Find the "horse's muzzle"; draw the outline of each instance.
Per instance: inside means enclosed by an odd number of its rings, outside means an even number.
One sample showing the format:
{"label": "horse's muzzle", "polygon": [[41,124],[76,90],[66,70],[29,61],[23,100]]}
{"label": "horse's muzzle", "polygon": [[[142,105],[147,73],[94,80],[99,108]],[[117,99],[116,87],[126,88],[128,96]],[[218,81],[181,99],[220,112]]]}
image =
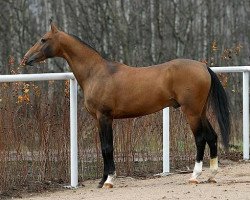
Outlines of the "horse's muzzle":
{"label": "horse's muzzle", "polygon": [[39,53],[36,53],[32,55],[28,57],[29,56],[24,56],[24,57],[21,62],[20,65],[25,66],[26,65],[33,66],[34,63],[38,62],[38,61],[40,58]]}

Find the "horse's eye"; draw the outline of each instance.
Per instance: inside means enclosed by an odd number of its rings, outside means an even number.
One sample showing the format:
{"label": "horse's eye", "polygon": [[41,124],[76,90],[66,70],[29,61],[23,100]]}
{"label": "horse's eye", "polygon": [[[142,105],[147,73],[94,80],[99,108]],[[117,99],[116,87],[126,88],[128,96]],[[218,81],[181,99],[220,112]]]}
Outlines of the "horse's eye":
{"label": "horse's eye", "polygon": [[46,41],[46,39],[42,38],[41,41],[41,43],[45,43]]}

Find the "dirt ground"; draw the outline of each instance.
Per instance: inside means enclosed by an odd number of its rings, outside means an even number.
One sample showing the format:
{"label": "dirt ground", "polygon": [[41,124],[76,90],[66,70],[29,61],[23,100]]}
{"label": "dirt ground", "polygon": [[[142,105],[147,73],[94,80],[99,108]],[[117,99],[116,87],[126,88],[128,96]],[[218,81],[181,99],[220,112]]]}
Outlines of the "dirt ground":
{"label": "dirt ground", "polygon": [[174,174],[164,177],[141,180],[128,177],[124,178],[116,178],[115,187],[111,189],[97,189],[96,187],[99,180],[84,182],[84,186],[78,188],[73,190],[71,189],[66,189],[52,193],[50,192],[39,194],[28,194],[21,199],[30,200],[79,200],[83,199],[94,200],[107,200],[130,200],[134,199],[139,200],[139,199],[148,200],[173,199],[199,199],[206,200],[214,199],[233,200],[237,199],[242,200],[250,200],[250,162],[243,162],[237,163],[229,161],[222,161],[219,172],[217,176],[217,183],[212,184],[206,182],[209,173],[209,169],[205,167],[200,179],[201,183],[197,185],[188,184],[187,181],[191,174]]}

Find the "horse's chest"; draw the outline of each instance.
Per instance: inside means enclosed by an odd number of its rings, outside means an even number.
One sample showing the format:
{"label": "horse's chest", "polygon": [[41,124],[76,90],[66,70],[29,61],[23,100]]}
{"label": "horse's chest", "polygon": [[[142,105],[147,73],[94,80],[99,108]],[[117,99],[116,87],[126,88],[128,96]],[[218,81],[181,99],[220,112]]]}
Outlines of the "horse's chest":
{"label": "horse's chest", "polygon": [[112,115],[112,110],[113,110],[109,104],[109,103],[105,101],[101,101],[101,99],[92,99],[86,98],[84,102],[84,105],[87,111],[94,116],[96,116],[97,113],[100,113],[108,115]]}
{"label": "horse's chest", "polygon": [[86,98],[85,97],[84,104],[84,105],[86,109],[90,114],[95,115],[96,114],[97,106],[97,104],[96,106],[93,102],[92,104],[92,101]]}
{"label": "horse's chest", "polygon": [[92,115],[96,115],[98,111],[99,112],[107,114],[111,114],[113,109],[112,109],[114,105],[114,99],[112,93],[112,91],[107,89],[107,84],[104,84],[100,85],[100,83],[96,84],[88,85],[90,86],[86,88],[84,92],[85,99],[84,101],[84,105],[88,112],[92,114]]}

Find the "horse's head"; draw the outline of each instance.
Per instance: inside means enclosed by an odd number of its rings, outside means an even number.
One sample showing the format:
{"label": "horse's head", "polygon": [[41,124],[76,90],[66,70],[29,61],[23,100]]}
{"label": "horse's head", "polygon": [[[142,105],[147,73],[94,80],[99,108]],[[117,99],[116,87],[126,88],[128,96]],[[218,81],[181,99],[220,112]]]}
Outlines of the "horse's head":
{"label": "horse's head", "polygon": [[60,54],[59,41],[59,36],[60,32],[54,24],[51,24],[51,30],[48,32],[40,39],[38,41],[33,47],[31,47],[25,55],[22,61],[21,60],[21,65],[32,65],[35,63],[40,62],[48,58],[54,57],[59,55]]}

